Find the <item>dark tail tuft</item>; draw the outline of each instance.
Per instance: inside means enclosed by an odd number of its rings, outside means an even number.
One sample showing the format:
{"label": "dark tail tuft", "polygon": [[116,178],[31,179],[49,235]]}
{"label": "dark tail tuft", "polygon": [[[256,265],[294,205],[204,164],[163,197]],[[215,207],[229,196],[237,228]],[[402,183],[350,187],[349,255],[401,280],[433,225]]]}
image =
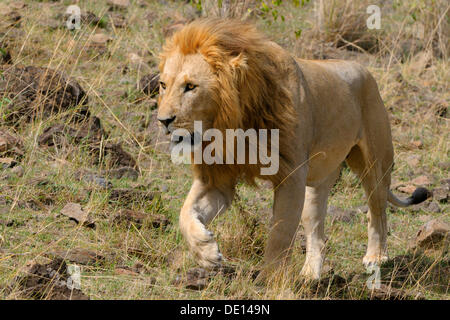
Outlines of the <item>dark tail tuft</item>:
{"label": "dark tail tuft", "polygon": [[418,204],[424,201],[429,198],[432,194],[428,189],[421,187],[420,187],[416,189],[411,196],[407,199],[408,203],[413,204]]}

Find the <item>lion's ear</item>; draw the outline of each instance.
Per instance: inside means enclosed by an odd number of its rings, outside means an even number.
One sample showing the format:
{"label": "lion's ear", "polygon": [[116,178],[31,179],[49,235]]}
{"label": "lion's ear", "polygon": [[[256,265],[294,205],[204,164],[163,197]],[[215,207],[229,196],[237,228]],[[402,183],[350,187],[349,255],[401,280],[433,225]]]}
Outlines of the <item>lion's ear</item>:
{"label": "lion's ear", "polygon": [[232,58],[229,62],[230,65],[234,76],[240,78],[244,75],[248,65],[247,64],[247,59],[244,53],[238,53],[240,54]]}

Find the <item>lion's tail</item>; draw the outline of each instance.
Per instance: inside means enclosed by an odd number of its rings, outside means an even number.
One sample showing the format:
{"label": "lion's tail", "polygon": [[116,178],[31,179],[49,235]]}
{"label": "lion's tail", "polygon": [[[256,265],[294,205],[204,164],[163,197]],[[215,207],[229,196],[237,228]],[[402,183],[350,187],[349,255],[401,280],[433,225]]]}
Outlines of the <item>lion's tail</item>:
{"label": "lion's tail", "polygon": [[406,199],[400,199],[395,196],[391,191],[392,190],[388,190],[388,201],[392,204],[399,207],[407,207],[411,205],[418,204],[424,201],[429,197],[431,196],[431,192],[425,188],[421,187],[420,187],[415,190],[411,196]]}

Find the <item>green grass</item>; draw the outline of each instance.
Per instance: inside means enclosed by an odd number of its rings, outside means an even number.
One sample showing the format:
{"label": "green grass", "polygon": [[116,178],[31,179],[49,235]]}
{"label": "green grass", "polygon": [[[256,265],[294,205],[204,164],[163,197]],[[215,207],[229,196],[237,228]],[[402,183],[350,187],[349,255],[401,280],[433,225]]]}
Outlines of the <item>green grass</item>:
{"label": "green grass", "polygon": [[[75,179],[75,173],[84,168],[98,173],[107,168],[107,164],[92,165],[92,157],[83,146],[72,145],[59,149],[37,146],[37,138],[49,125],[63,121],[63,114],[21,125],[17,132],[24,140],[25,154],[19,161],[25,172],[20,177],[7,169],[0,171],[0,219],[14,222],[13,226],[0,225],[0,299],[17,298],[17,287],[11,292],[1,288],[9,285],[33,263],[45,263],[49,261],[48,253],[62,248],[87,248],[105,256],[105,262],[82,268],[82,290],[93,299],[282,299],[337,297],[331,294],[307,295],[298,275],[304,260],[299,241],[295,242],[292,260],[282,281],[263,288],[252,281],[252,273],[260,266],[274,197],[265,183],[258,189],[239,184],[237,197],[228,212],[214,221],[211,227],[227,260],[237,268],[237,276],[231,280],[220,274],[212,278],[204,291],[193,291],[174,284],[174,279],[196,265],[178,229],[178,214],[191,184],[190,167],[172,165],[169,154],[156,147],[157,140],[153,113],[145,96],[135,88],[139,78],[149,70],[156,71],[159,52],[164,41],[163,28],[181,16],[192,11],[183,1],[168,1],[167,6],[155,1],[144,1],[146,6],[142,8],[134,0],[128,10],[123,12],[129,27],[120,29],[86,26],[77,31],[70,32],[63,28],[52,30],[42,22],[64,12],[70,1],[61,3],[26,1],[27,7],[19,12],[23,15],[19,36],[12,37],[10,45],[14,63],[48,67],[66,72],[77,80],[87,93],[92,114],[101,118],[104,129],[110,132],[109,142],[119,142],[136,158],[141,172],[136,182],[125,178],[111,180],[114,188],[138,188],[157,191],[164,190],[154,202],[134,201],[130,208],[150,214],[163,214],[172,222],[166,229],[155,229],[144,224],[141,228],[112,223],[114,217],[126,204],[109,202],[109,191]],[[390,113],[399,123],[392,121],[392,130],[396,155],[393,179],[406,182],[424,173],[433,178],[431,188],[439,186],[441,180],[449,177],[448,171],[438,165],[449,160],[449,120],[437,117],[430,110],[436,99],[449,103],[448,77],[449,71],[448,60],[434,57],[430,67],[419,71],[414,70],[415,60],[409,57],[402,64],[397,57],[391,63],[390,54],[372,54],[367,65],[378,81],[381,94]],[[367,218],[359,214],[351,223],[339,222],[332,224],[327,217],[327,261],[337,274],[347,278],[349,282],[345,298],[355,299],[366,298],[365,283],[367,277],[362,262],[367,242]],[[286,19],[269,24],[255,17],[258,27],[291,52],[313,58],[315,48],[308,40],[314,39],[313,3],[301,8],[282,5],[279,9]],[[441,204],[441,213],[413,212],[407,209],[389,209],[388,214],[390,233],[388,238],[389,256],[394,257],[406,253],[408,244],[422,224],[424,216],[450,221],[448,204]],[[419,291],[428,299],[448,299],[448,256],[426,253],[424,257],[436,263],[443,271],[447,284],[436,282],[427,269],[410,275],[415,280],[404,284],[405,288]],[[360,182],[348,169],[344,169],[341,178],[333,190],[328,204],[348,209],[366,204]],[[67,202],[79,202],[96,222],[96,229],[81,227],[59,213]],[[403,32],[408,36],[408,30],[400,31],[401,24],[410,9],[407,4],[399,4],[386,18],[385,39],[398,53],[391,35]],[[114,39],[107,45],[109,54],[99,55],[96,50],[85,50],[89,37],[96,33],[106,33]],[[81,1],[82,11],[90,10],[108,22],[106,1]],[[120,275],[113,270],[120,266],[132,266],[137,262],[142,263],[148,271],[138,276]],[[140,54],[148,67],[140,67],[128,61],[128,53]],[[418,167],[412,167],[405,161],[409,155],[420,156]],[[421,149],[411,147],[410,141],[418,139],[424,143]],[[141,250],[147,255],[138,257],[130,248]],[[365,63],[365,57],[361,54],[352,57]],[[295,33],[300,29],[304,30],[298,40]],[[395,80],[398,74],[402,75],[404,83]],[[150,120],[150,129],[141,127]],[[5,98],[0,96],[0,109]],[[151,25],[146,17],[152,14]],[[127,66],[128,73],[121,72]]]}

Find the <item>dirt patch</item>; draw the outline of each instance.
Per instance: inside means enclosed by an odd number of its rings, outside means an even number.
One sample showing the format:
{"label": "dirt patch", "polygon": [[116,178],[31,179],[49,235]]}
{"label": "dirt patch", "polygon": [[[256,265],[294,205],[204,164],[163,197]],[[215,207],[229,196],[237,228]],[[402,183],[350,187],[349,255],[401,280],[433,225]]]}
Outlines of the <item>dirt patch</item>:
{"label": "dirt patch", "polygon": [[30,66],[24,67],[15,66],[11,67],[0,67],[0,71],[3,75],[0,79],[0,97],[2,97],[2,110],[3,120],[9,124],[16,125],[23,121],[30,121],[37,116],[41,116],[46,118],[54,114],[68,109],[79,104],[87,104],[87,98],[86,93],[74,79],[68,77],[62,73],[46,68]]}
{"label": "dirt patch", "polygon": [[114,222],[119,223],[124,223],[128,224],[133,223],[139,227],[143,225],[148,225],[154,228],[158,228],[165,227],[169,224],[169,220],[164,215],[156,214],[147,214],[143,212],[127,209],[122,209],[114,218]]}
{"label": "dirt patch", "polygon": [[24,149],[22,140],[17,136],[13,134],[6,130],[0,129],[0,156],[3,157],[10,157],[17,158],[22,157],[24,153],[23,149]]}
{"label": "dirt patch", "polygon": [[64,260],[58,258],[45,265],[35,264],[30,268],[26,276],[19,277],[15,280],[15,284],[21,289],[21,295],[28,298],[39,299],[64,300],[89,300],[89,297],[83,293],[80,289],[74,288],[69,288],[70,287],[69,275],[67,271],[67,266]]}
{"label": "dirt patch", "polygon": [[85,249],[81,249],[75,248],[76,249],[61,250],[57,250],[49,254],[52,256],[72,262],[77,264],[86,265],[95,265],[101,263],[105,261],[105,257],[93,251]]}
{"label": "dirt patch", "polygon": [[224,266],[214,270],[206,270],[202,268],[193,268],[187,271],[185,275],[180,275],[176,277],[173,283],[178,286],[182,286],[187,289],[192,290],[202,290],[206,288],[211,278],[221,274],[229,279],[231,279],[237,274],[234,268],[230,266]]}
{"label": "dirt patch", "polygon": [[[118,166],[125,167],[136,168],[137,164],[133,157],[123,149],[120,143],[105,142],[109,135],[103,128],[100,119],[95,116],[91,116],[89,110],[83,108],[82,111],[76,114],[71,120],[72,124],[70,125],[60,123],[46,128],[42,134],[38,138],[39,145],[55,146],[60,147],[66,144],[78,145],[82,144],[86,145],[93,157],[95,163],[98,163],[100,157],[105,159],[110,167]],[[102,157],[98,156],[102,153]]]}
{"label": "dirt patch", "polygon": [[116,202],[122,204],[120,205],[125,205],[130,204],[134,202],[151,201],[157,196],[159,195],[159,193],[150,191],[144,191],[128,188],[119,188],[111,190],[109,201],[112,202]]}

